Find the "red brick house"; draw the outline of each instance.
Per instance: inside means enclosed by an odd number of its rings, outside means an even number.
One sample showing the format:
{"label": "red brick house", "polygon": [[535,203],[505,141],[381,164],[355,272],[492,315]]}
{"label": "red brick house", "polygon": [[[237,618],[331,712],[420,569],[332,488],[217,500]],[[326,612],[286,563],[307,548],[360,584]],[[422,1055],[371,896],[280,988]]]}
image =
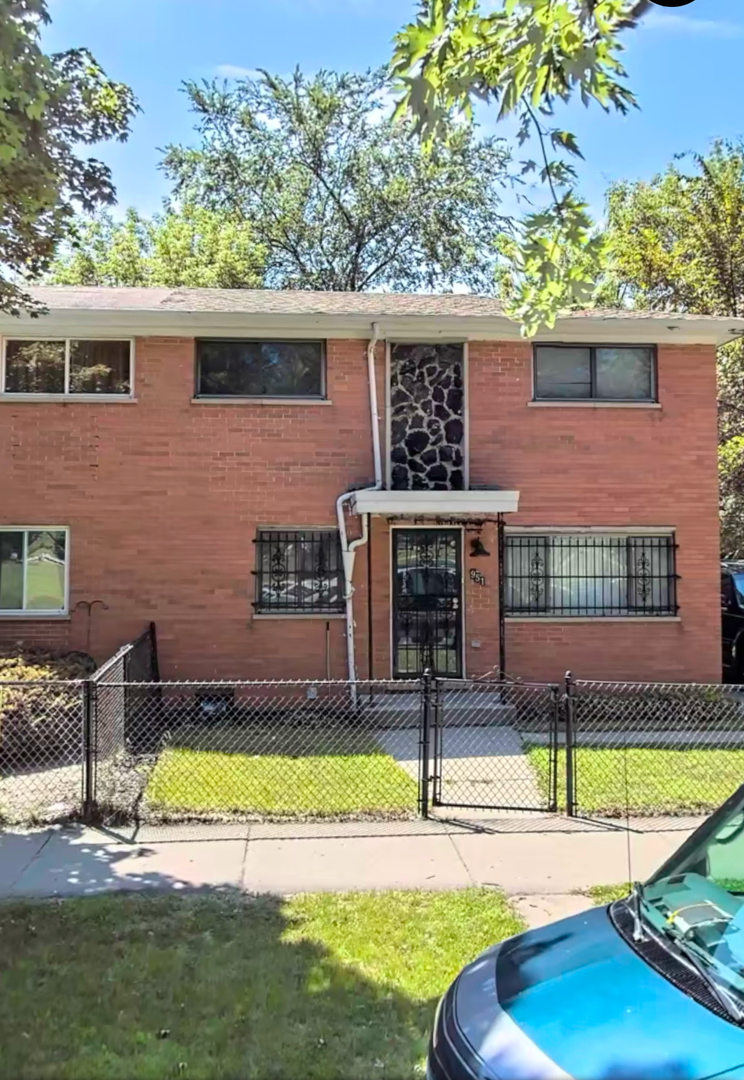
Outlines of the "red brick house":
{"label": "red brick house", "polygon": [[172,678],[333,678],[401,676],[431,666],[443,674],[476,676],[498,667],[527,678],[556,679],[569,667],[584,678],[718,681],[720,644],[715,348],[744,330],[744,320],[607,311],[572,314],[529,343],[493,299],[447,296],[58,287],[35,290],[49,312],[38,319],[0,317],[0,641],[85,649],[102,660],[153,620],[157,623],[163,675]]}

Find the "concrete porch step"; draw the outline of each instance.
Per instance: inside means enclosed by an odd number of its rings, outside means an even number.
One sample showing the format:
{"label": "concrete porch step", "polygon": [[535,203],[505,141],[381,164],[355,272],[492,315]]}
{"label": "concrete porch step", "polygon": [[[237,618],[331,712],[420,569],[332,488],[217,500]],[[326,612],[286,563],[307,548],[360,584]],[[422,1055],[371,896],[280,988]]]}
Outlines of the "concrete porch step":
{"label": "concrete porch step", "polygon": [[[453,695],[442,704],[442,723],[444,727],[473,726],[495,726],[514,725],[517,716],[515,704],[503,702],[498,694],[478,695]],[[420,723],[422,704],[421,694],[417,693],[386,694],[369,702],[366,707],[374,717],[374,723],[382,727],[409,726]]]}

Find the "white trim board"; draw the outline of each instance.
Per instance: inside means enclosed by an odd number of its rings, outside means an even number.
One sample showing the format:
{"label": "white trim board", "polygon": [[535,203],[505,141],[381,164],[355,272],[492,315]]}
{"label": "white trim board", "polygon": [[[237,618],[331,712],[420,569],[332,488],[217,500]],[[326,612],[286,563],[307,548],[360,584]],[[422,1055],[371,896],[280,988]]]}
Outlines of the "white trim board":
{"label": "white trim board", "polygon": [[478,516],[517,512],[520,492],[516,491],[487,490],[453,491],[383,491],[361,490],[353,494],[352,505],[354,512],[395,516],[451,515]]}

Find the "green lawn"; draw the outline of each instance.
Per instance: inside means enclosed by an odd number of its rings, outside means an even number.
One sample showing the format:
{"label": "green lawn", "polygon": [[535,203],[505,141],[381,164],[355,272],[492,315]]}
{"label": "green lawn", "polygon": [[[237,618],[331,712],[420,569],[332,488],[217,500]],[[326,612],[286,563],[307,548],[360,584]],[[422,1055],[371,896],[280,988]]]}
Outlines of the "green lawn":
{"label": "green lawn", "polygon": [[[595,905],[603,906],[628,896],[632,886],[628,883],[609,885],[600,885],[594,886],[587,890],[587,895],[591,898]],[[735,894],[744,894],[744,881],[732,879],[717,879],[717,884]]]}
{"label": "green lawn", "polygon": [[631,888],[629,883],[613,885],[600,885],[594,886],[587,890],[587,894],[596,906],[604,906],[617,900],[628,896]]}
{"label": "green lawn", "polygon": [[301,1078],[409,1078],[420,1074],[436,1002],[459,968],[485,947],[524,928],[501,895],[491,890],[472,889],[445,893],[407,892],[305,895],[286,900],[280,898],[112,896],[51,902],[13,902],[0,904],[0,1075],[21,1080],[158,1080],[169,1077],[295,1080]]}
{"label": "green lawn", "polygon": [[184,746],[168,748],[160,756],[150,776],[145,795],[147,807],[160,813],[238,812],[286,817],[329,817],[337,815],[372,814],[403,815],[416,813],[418,791],[416,781],[372,740],[365,736],[341,738],[334,732],[334,742],[317,731],[312,739],[327,752],[293,756],[284,747],[250,746],[254,753],[222,751]]}
{"label": "green lawn", "polygon": [[[580,812],[615,817],[625,815],[627,809],[640,816],[711,812],[744,782],[744,750],[708,749],[662,749],[646,748],[612,749],[581,747],[576,750],[576,790]],[[548,749],[542,746],[528,746],[527,753],[536,772],[541,790],[548,793]],[[558,765],[558,789],[559,806],[565,806],[565,757],[561,750]]]}

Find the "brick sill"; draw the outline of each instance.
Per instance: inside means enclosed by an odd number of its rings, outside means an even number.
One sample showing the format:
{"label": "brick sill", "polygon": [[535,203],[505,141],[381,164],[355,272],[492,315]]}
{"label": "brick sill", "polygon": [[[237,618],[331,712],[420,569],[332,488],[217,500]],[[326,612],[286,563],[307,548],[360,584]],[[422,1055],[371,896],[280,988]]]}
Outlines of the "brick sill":
{"label": "brick sill", "polygon": [[595,624],[611,623],[615,624],[630,623],[658,624],[681,623],[683,619],[679,616],[620,616],[614,617],[592,616],[583,617],[579,616],[512,616],[508,615],[504,617],[506,623],[534,624],[553,623],[560,623],[565,625],[590,623]]}
{"label": "brick sill", "polygon": [[56,622],[67,621],[71,621],[71,614],[51,614],[28,612],[22,613],[0,614],[0,622],[46,621],[52,621]]}
{"label": "brick sill", "polygon": [[329,406],[334,403],[328,399],[297,398],[229,397],[215,397],[194,397],[190,399],[192,405],[225,405],[232,406],[279,405],[295,407],[318,406]]}
{"label": "brick sill", "polygon": [[607,401],[535,400],[527,401],[528,407],[549,408],[578,408],[591,409],[600,408],[661,410],[662,406],[657,402],[639,402]]}
{"label": "brick sill", "polygon": [[20,394],[2,393],[0,397],[0,403],[11,404],[26,403],[30,404],[49,403],[62,403],[67,404],[80,403],[89,404],[93,403],[106,404],[130,404],[137,403],[138,399],[127,395],[97,394]]}
{"label": "brick sill", "polygon": [[280,620],[287,620],[291,619],[296,620],[331,621],[343,620],[346,616],[342,613],[325,614],[289,613],[262,613],[252,615],[252,620],[257,621]]}

